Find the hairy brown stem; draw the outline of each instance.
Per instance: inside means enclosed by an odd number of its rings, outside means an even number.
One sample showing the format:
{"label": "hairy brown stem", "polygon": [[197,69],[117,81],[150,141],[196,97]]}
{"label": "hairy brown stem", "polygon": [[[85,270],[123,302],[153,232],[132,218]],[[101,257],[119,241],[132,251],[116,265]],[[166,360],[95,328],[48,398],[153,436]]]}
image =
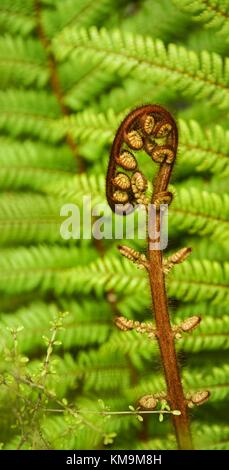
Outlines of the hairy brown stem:
{"label": "hairy brown stem", "polygon": [[[167,385],[168,400],[172,409],[178,409],[182,412],[180,416],[173,416],[173,422],[176,434],[178,445],[180,449],[192,449],[192,443],[186,401],[184,395],[177,358],[174,341],[174,334],[171,327],[169,316],[168,305],[162,261],[162,254],[161,250],[150,249],[151,245],[154,241],[149,238],[148,257],[149,255],[149,276],[152,299],[157,332],[157,336]],[[173,166],[166,163],[162,163],[154,185],[154,189],[152,197],[152,204],[158,198],[158,194],[166,190],[169,182]],[[160,211],[156,212],[156,232],[160,234]]]}
{"label": "hairy brown stem", "polygon": [[157,335],[167,386],[168,400],[172,409],[176,409],[180,410],[181,414],[180,416],[173,416],[173,422],[177,438],[178,445],[180,449],[192,449],[191,435],[190,433],[188,416],[177,360],[172,329],[169,318],[166,293],[164,279],[164,275],[162,269],[162,259],[161,252],[156,250],[149,250],[149,258],[150,262],[149,275],[153,306],[157,331]]}
{"label": "hairy brown stem", "polygon": [[[147,198],[145,194],[147,183],[143,174],[139,171],[135,157],[129,149],[136,151],[144,149],[154,161],[160,164],[160,168],[154,183],[154,188],[151,202],[156,209],[156,215],[154,223],[156,229],[154,233],[160,235],[149,235],[148,244],[148,260],[144,260],[141,255],[127,247],[118,247],[123,255],[147,269],[149,277],[156,328],[156,335],[160,348],[161,356],[167,387],[167,399],[172,410],[179,410],[182,414],[172,417],[179,449],[192,449],[192,442],[187,409],[187,405],[183,390],[174,342],[174,333],[170,323],[164,275],[162,254],[160,241],[161,227],[160,205],[170,203],[173,195],[167,190],[176,154],[178,142],[178,136],[176,124],[169,112],[157,105],[145,105],[131,112],[120,125],[113,143],[107,174],[106,187],[108,203],[114,212],[124,215],[129,214],[138,203],[147,205]],[[125,172],[117,171],[120,166]],[[128,173],[133,174],[129,178]],[[151,224],[151,218],[147,224]]]}

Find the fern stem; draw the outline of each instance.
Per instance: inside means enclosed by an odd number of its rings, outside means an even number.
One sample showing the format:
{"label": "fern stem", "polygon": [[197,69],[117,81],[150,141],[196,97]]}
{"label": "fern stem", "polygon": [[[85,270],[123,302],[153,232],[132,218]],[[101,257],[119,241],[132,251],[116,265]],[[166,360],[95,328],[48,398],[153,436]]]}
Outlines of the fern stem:
{"label": "fern stem", "polygon": [[149,250],[149,258],[150,262],[149,275],[152,297],[155,318],[157,331],[157,335],[167,386],[168,396],[168,400],[172,409],[177,409],[181,412],[181,416],[173,416],[173,422],[176,434],[178,444],[180,449],[192,449],[191,436],[189,428],[189,424],[184,395],[179,371],[171,326],[169,318],[166,294],[163,271],[162,270],[162,257],[160,251],[153,250]]}
{"label": "fern stem", "polygon": [[[148,230],[151,229],[151,222],[156,229],[156,235],[149,230],[148,247],[148,259],[144,265],[149,273],[152,301],[156,324],[156,336],[158,340],[167,386],[167,395],[171,409],[179,410],[181,415],[172,417],[179,449],[193,449],[186,402],[183,391],[174,342],[174,334],[170,324],[165,284],[161,246],[161,219],[160,210],[161,204],[170,204],[173,195],[167,190],[175,160],[178,143],[178,133],[176,123],[170,113],[158,105],[146,105],[133,110],[122,122],[117,132],[112,146],[106,181],[106,190],[108,203],[115,213],[117,209],[116,204],[124,201],[129,203],[124,206],[127,214],[130,206],[142,204],[148,209],[148,199],[145,194],[147,183],[145,177],[137,167],[137,163],[132,154],[123,149],[123,142],[129,149],[137,151],[142,147],[156,163],[160,163],[159,171],[154,182],[154,189],[151,202],[156,210],[155,220],[148,219]],[[117,173],[117,163],[127,170],[132,170],[132,164],[135,170],[128,182],[129,193],[125,192],[119,178],[122,173]],[[161,146],[150,140],[154,138],[164,137],[164,144]],[[131,260],[132,256],[124,251],[125,256]],[[122,181],[127,182],[125,174]],[[118,192],[115,187],[120,184]],[[139,260],[143,259],[139,253]]]}
{"label": "fern stem", "polygon": [[[168,401],[172,409],[178,409],[182,415],[172,417],[173,423],[175,430],[178,445],[181,450],[188,450],[192,449],[192,442],[186,403],[183,390],[174,342],[174,335],[170,323],[166,290],[162,261],[162,251],[159,249],[152,249],[152,244],[156,242],[149,237],[148,249],[149,267],[149,276],[154,315],[156,324],[157,335],[161,356],[167,387]],[[154,189],[152,197],[152,205],[158,197],[159,193],[166,191],[171,175],[173,164],[162,163],[154,184]],[[155,223],[156,227],[156,233],[160,233],[161,224],[159,211],[157,211]]]}
{"label": "fern stem", "polygon": [[[35,0],[35,9],[36,15],[37,31],[38,37],[46,53],[47,57],[48,65],[50,73],[50,83],[54,94],[60,107],[63,116],[67,116],[71,113],[66,105],[65,105],[57,68],[55,59],[51,51],[51,45],[50,41],[46,35],[42,24],[41,11],[41,5],[40,0]],[[76,144],[72,135],[69,132],[66,136],[66,142],[78,164],[80,173],[84,173],[85,169],[83,160],[79,157]]]}

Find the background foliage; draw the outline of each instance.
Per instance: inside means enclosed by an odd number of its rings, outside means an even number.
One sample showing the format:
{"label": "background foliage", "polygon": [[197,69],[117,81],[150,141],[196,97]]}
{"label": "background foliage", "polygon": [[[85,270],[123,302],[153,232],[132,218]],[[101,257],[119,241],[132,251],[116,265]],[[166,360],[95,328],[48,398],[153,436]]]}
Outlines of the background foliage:
{"label": "background foliage", "polygon": [[[140,422],[133,416],[112,415],[109,419],[90,412],[109,407],[113,411],[127,410],[143,394],[164,390],[164,382],[156,344],[135,332],[121,333],[113,325],[113,316],[118,313],[142,321],[151,319],[150,300],[146,276],[119,255],[116,246],[120,241],[63,240],[60,236],[60,208],[64,203],[73,202],[81,206],[83,195],[92,195],[93,202],[105,202],[104,180],[110,146],[116,128],[123,116],[135,106],[145,103],[158,103],[167,107],[177,117],[180,133],[179,153],[173,179],[173,187],[176,197],[169,211],[169,252],[184,246],[193,246],[193,254],[184,264],[176,267],[168,280],[171,316],[174,323],[191,315],[202,315],[201,326],[177,342],[186,390],[210,389],[211,399],[206,404],[191,411],[195,448],[228,449],[229,428],[226,418],[229,393],[228,342],[228,265],[225,257],[228,237],[228,162],[229,134],[227,130],[229,102],[228,75],[229,0],[97,0],[0,0],[0,179],[1,183],[0,204],[1,243],[0,266],[0,347],[1,351],[0,368],[0,440],[4,449],[69,448],[85,449],[109,447],[119,449],[170,449],[176,446],[169,419],[159,424],[157,415],[151,415]],[[152,163],[147,161],[143,171],[152,179]],[[127,243],[144,251],[144,240]],[[57,314],[69,311],[66,317]]]}

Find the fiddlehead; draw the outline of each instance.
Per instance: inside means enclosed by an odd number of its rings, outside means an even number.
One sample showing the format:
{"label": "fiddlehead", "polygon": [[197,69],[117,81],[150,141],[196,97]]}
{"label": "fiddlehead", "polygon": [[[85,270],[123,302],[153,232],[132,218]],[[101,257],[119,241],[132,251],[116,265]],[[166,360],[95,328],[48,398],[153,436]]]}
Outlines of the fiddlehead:
{"label": "fiddlehead", "polygon": [[[167,167],[170,167],[170,172],[176,156],[178,140],[178,136],[176,124],[170,113],[158,105],[145,105],[131,112],[122,122],[117,132],[112,146],[107,174],[106,185],[107,200],[112,210],[119,213],[117,205],[125,204],[121,212],[124,215],[128,214],[136,204],[147,204],[148,200],[145,195],[147,188],[147,181],[140,169],[134,152],[143,150],[156,162],[164,166],[163,173]],[[171,202],[171,193],[167,193],[165,189],[161,193],[161,203],[167,203]],[[157,198],[156,204],[160,199],[159,194]]]}

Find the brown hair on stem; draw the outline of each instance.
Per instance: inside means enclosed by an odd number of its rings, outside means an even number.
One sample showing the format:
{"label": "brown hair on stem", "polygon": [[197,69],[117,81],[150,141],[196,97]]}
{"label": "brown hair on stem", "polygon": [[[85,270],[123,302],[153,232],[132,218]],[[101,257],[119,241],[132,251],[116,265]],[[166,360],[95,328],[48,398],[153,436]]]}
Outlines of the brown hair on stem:
{"label": "brown hair on stem", "polygon": [[[146,105],[133,110],[122,122],[117,132],[112,146],[106,181],[106,191],[108,203],[113,211],[117,213],[117,203],[122,205],[121,215],[126,215],[133,210],[133,206],[140,203],[147,205],[148,200],[145,194],[147,182],[145,177],[139,169],[133,151],[144,150],[151,157],[153,161],[160,164],[158,173],[153,183],[153,191],[151,202],[156,208],[156,233],[160,234],[161,221],[160,210],[160,204],[171,203],[172,194],[167,190],[176,156],[178,141],[178,133],[176,123],[170,113],[159,105]],[[150,284],[154,316],[156,325],[156,336],[159,346],[167,387],[167,398],[171,409],[180,411],[181,415],[172,417],[175,432],[179,449],[192,449],[192,442],[187,407],[187,401],[184,395],[174,341],[174,332],[170,323],[163,265],[162,252],[160,248],[155,249],[155,242],[160,241],[160,236],[156,239],[148,238],[147,270]],[[181,257],[174,256],[170,264],[175,264],[182,261]],[[119,171],[125,170],[125,178]],[[121,254],[125,255],[124,249]],[[159,144],[156,139],[160,139]]]}

